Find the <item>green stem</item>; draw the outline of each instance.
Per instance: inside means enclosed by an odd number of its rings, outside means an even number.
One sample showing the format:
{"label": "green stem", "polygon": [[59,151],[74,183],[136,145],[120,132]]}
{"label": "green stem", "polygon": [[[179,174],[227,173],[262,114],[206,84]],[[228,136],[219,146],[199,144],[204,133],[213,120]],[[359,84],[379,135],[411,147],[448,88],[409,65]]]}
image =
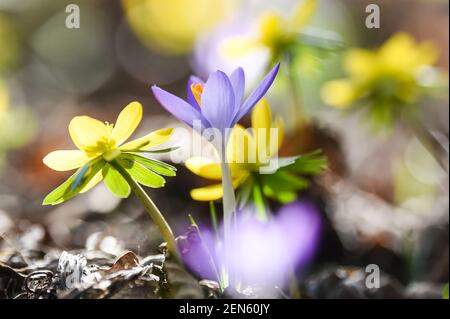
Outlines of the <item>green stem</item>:
{"label": "green stem", "polygon": [[217,219],[217,214],[215,206],[213,201],[210,201],[209,206],[210,204],[210,211],[211,219],[213,227],[216,237],[216,239],[219,233],[219,229]]}
{"label": "green stem", "polygon": [[417,121],[410,121],[410,125],[415,135],[422,144],[434,158],[447,174],[449,173],[449,156],[448,152],[444,147],[420,122],[416,120]]}
{"label": "green stem", "polygon": [[177,261],[181,262],[181,260],[177,246],[175,238],[171,229],[169,225],[157,207],[151,199],[143,189],[121,165],[117,161],[113,160],[110,163],[125,179],[130,186],[132,190],[143,205],[147,211],[152,220],[158,228],[161,234],[163,239],[167,244],[168,251],[174,256]]}
{"label": "green stem", "polygon": [[292,53],[287,52],[285,56],[286,61],[288,66],[287,70],[288,76],[288,81],[290,89],[292,95],[293,107],[293,115],[295,123],[294,122],[295,126],[303,126],[307,120],[305,112],[304,113],[302,98],[300,92],[300,87],[298,78],[294,68],[294,58]]}

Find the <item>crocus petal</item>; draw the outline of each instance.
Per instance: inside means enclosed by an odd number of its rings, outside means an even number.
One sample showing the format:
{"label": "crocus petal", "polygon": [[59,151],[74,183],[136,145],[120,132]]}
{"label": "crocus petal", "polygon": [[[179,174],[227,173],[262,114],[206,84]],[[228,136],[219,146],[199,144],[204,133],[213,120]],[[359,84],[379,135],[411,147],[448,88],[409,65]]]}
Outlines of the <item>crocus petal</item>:
{"label": "crocus petal", "polygon": [[192,127],[195,120],[200,120],[203,128],[210,127],[209,123],[199,111],[188,103],[176,96],[156,86],[153,86],[152,89],[154,96],[163,107],[176,118],[184,122],[188,125]]}
{"label": "crocus petal", "polygon": [[111,134],[111,139],[115,140],[117,145],[119,145],[126,141],[132,134],[135,130],[139,124],[142,118],[142,105],[137,102],[132,102],[125,107],[121,112],[118,117]]}
{"label": "crocus petal", "polygon": [[200,83],[203,87],[204,83],[200,78],[199,78],[195,76],[190,76],[189,80],[188,81],[186,89],[187,93],[187,102],[198,110],[200,111],[200,106],[197,101],[192,92],[191,86],[194,84]]}
{"label": "crocus petal", "polygon": [[46,165],[50,168],[57,171],[67,171],[72,170],[78,168],[82,166],[90,160],[88,156],[83,152],[79,150],[59,150],[50,153],[44,157],[43,162]]}
{"label": "crocus petal", "polygon": [[234,119],[233,124],[238,122],[242,117],[250,111],[253,107],[264,95],[270,87],[275,79],[279,69],[280,65],[281,64],[277,64],[264,78],[257,87],[250,95],[239,110]]}
{"label": "crocus petal", "polygon": [[185,163],[186,168],[195,174],[204,178],[216,180],[221,180],[222,177],[221,172],[221,164],[210,159],[201,157],[193,157],[188,159]]}
{"label": "crocus petal", "polygon": [[161,129],[150,133],[142,137],[126,143],[118,148],[122,151],[131,151],[146,150],[152,148],[161,144],[167,141],[170,137],[173,131],[173,128],[164,128],[166,129]]}
{"label": "crocus petal", "polygon": [[[234,92],[235,96],[236,106],[235,112],[237,112],[241,104],[242,104],[245,92],[245,74],[242,68],[240,67],[239,67],[231,74],[230,79]],[[236,115],[235,113],[234,116]]]}
{"label": "crocus petal", "polygon": [[109,134],[110,132],[107,127],[104,123],[88,116],[75,116],[71,121],[69,125],[69,133],[74,144],[81,150],[89,150],[89,148],[96,145],[98,141],[109,138]]}
{"label": "crocus petal", "polygon": [[232,85],[226,74],[221,71],[217,71],[212,73],[205,85],[201,99],[202,113],[207,120],[211,123],[212,127],[216,128],[223,132],[225,128],[229,128],[231,124],[235,110],[235,98]]}

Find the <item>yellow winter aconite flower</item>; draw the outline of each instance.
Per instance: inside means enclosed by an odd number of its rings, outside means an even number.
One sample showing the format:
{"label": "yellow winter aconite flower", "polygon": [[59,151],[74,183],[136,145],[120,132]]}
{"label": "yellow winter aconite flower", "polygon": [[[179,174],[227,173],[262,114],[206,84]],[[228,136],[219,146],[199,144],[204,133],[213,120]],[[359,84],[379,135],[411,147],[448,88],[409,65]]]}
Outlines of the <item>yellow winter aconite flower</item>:
{"label": "yellow winter aconite flower", "polygon": [[[238,124],[233,128],[227,148],[227,157],[231,173],[233,187],[240,190],[238,197],[241,206],[250,200],[257,206],[263,206],[263,195],[283,203],[295,200],[299,191],[309,186],[308,180],[298,175],[315,175],[322,171],[326,165],[326,161],[318,150],[301,156],[283,157],[277,157],[284,138],[284,129],[281,119],[277,117],[273,119],[270,107],[266,100],[262,99],[254,108],[251,115],[252,129],[248,130]],[[195,174],[210,180],[221,181],[222,177],[221,170],[221,163],[208,158],[194,157],[187,160],[185,166]],[[222,184],[221,183],[191,190],[192,198],[199,201],[212,201],[222,198]]]}
{"label": "yellow winter aconite flower", "polygon": [[161,129],[129,142],[124,143],[133,133],[141,121],[143,112],[141,103],[132,102],[123,109],[117,119],[115,125],[102,122],[88,116],[77,116],[70,121],[69,128],[69,133],[73,142],[79,150],[60,150],[49,153],[43,160],[44,164],[56,171],[67,171],[77,169],[76,173],[44,199],[43,204],[57,204],[67,200],[80,193],[86,192],[103,180],[113,194],[119,197],[129,197],[130,187],[117,168],[117,164],[124,168],[128,174],[141,184],[151,187],[162,187],[166,181],[159,175],[174,176],[175,168],[167,164],[138,155],[138,153],[153,153],[152,149],[168,140],[172,132],[171,128]]}
{"label": "yellow winter aconite flower", "polygon": [[266,46],[273,49],[293,42],[298,36],[298,32],[309,22],[317,7],[317,0],[304,0],[295,8],[294,13],[288,20],[276,12],[267,12],[260,17],[259,27],[260,33],[260,37],[259,41]]}
{"label": "yellow winter aconite flower", "polygon": [[239,56],[251,49],[262,47],[269,49],[273,60],[277,59],[279,54],[288,46],[296,42],[300,32],[304,26],[308,23],[316,10],[317,4],[317,0],[303,0],[294,10],[293,14],[289,18],[284,17],[279,13],[275,11],[269,11],[265,12],[259,17],[258,26],[258,35],[253,38],[243,37],[230,39],[223,44],[224,52],[230,56]]}
{"label": "yellow winter aconite flower", "polygon": [[0,81],[0,117],[7,110],[8,106],[9,99],[9,95],[5,85]]}
{"label": "yellow winter aconite flower", "polygon": [[[283,137],[283,126],[280,118],[272,119],[270,107],[266,100],[262,99],[255,107],[252,113],[252,126],[253,130],[251,133],[239,124],[234,127],[231,133],[230,140],[227,146],[227,159],[229,163],[234,189],[243,184],[252,172],[258,172],[260,167],[267,164],[271,156],[277,152],[282,143]],[[194,157],[187,160],[185,164],[187,168],[197,175],[212,180],[216,180],[220,181],[222,179],[220,162],[215,161],[211,159],[200,157]],[[194,189],[191,192],[192,198],[199,201],[210,201],[222,198],[222,184],[215,184],[206,187]],[[278,137],[276,141],[270,139],[271,128],[278,128]],[[262,130],[266,132],[264,137],[261,137]]]}
{"label": "yellow winter aconite flower", "polygon": [[409,35],[405,33],[397,33],[376,50],[354,49],[349,50],[345,56],[343,66],[348,76],[344,79],[334,80],[326,83],[322,90],[322,98],[327,104],[339,108],[345,108],[350,106],[359,99],[366,98],[370,99],[373,103],[375,114],[386,114],[386,108],[400,104],[410,104],[416,101],[424,90],[426,79],[432,65],[436,63],[438,56],[437,50],[433,44],[429,42],[418,43]]}
{"label": "yellow winter aconite flower", "polygon": [[10,93],[7,85],[0,78],[0,171],[2,170],[6,153],[10,150],[17,149],[22,147],[31,141],[36,131],[36,123],[32,112],[27,107],[17,107],[10,98]]}
{"label": "yellow winter aconite flower", "polygon": [[140,40],[143,44],[160,53],[173,55],[186,54],[191,50],[199,34],[212,28],[229,15],[234,7],[234,1],[230,0],[169,0],[122,0],[123,7],[130,26]]}

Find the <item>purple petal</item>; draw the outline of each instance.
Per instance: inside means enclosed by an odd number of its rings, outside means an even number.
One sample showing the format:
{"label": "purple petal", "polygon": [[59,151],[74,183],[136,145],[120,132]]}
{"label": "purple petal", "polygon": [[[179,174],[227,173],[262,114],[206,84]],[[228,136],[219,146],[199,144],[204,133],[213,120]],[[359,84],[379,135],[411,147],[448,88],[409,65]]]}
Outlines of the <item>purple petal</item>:
{"label": "purple petal", "polygon": [[235,98],[232,85],[226,74],[220,71],[216,71],[210,75],[204,87],[201,102],[201,109],[202,113],[212,126],[213,127],[223,131],[231,125],[235,111]]}
{"label": "purple petal", "polygon": [[279,69],[280,65],[279,62],[264,78],[257,87],[250,95],[239,110],[234,119],[233,124],[237,123],[244,115],[248,113],[259,100],[263,97],[274,81]]}
{"label": "purple petal", "polygon": [[195,76],[190,76],[189,80],[188,80],[186,89],[187,93],[187,102],[193,106],[199,111],[200,111],[200,107],[192,92],[191,87],[192,84],[196,84],[199,83],[203,86],[204,85],[204,81],[203,81],[199,78]]}
{"label": "purple petal", "polygon": [[241,105],[243,101],[245,90],[245,75],[243,69],[240,67],[231,73],[230,80],[234,91],[236,103],[236,114],[238,110],[238,109]]}
{"label": "purple petal", "polygon": [[202,114],[192,106],[180,98],[154,85],[152,88],[153,93],[158,102],[170,113],[175,117],[180,120],[184,122],[188,125],[192,127],[194,120],[200,120],[202,124],[202,128],[210,127],[208,121],[204,118]]}

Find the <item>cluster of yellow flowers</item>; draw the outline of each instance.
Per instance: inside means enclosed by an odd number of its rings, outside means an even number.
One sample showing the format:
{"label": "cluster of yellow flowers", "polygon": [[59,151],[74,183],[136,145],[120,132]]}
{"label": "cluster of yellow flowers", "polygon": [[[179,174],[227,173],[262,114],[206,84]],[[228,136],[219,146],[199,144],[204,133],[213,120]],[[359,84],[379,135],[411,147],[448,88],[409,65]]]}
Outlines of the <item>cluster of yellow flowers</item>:
{"label": "cluster of yellow flowers", "polygon": [[323,87],[322,96],[325,102],[332,106],[339,108],[347,108],[363,98],[368,98],[372,100],[395,105],[400,104],[410,104],[416,101],[420,96],[426,81],[426,77],[431,66],[436,63],[438,56],[437,50],[431,42],[418,43],[409,35],[405,33],[399,33],[393,36],[378,49],[373,51],[364,49],[351,49],[346,53],[343,64],[348,78],[330,81]]}

